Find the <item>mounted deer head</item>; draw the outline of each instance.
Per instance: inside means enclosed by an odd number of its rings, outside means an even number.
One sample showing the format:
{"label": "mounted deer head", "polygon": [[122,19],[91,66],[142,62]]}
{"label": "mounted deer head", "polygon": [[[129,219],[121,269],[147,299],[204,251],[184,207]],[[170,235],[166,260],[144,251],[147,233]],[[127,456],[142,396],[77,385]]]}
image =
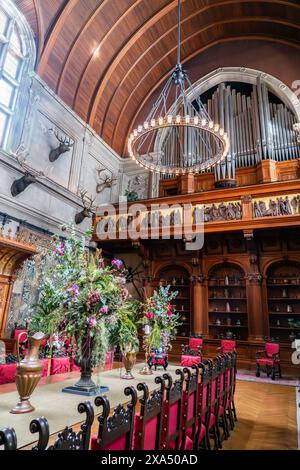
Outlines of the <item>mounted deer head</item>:
{"label": "mounted deer head", "polygon": [[100,176],[102,172],[106,170],[105,168],[98,168],[97,171],[99,179],[99,181],[96,187],[96,190],[97,194],[101,193],[104,189],[109,188],[110,188],[114,185],[118,178],[114,176],[104,175],[104,177],[102,177]]}
{"label": "mounted deer head", "polygon": [[25,152],[23,146],[20,146],[17,150],[15,154],[16,158],[20,165],[23,169],[25,173],[22,177],[14,181],[11,187],[11,193],[13,197],[17,196],[21,193],[31,184],[36,182],[38,177],[43,177],[45,176],[43,172],[39,172],[33,169],[33,168],[26,164],[26,158],[29,153]]}
{"label": "mounted deer head", "polygon": [[57,130],[54,130],[54,134],[56,138],[59,142],[59,146],[56,148],[51,150],[49,154],[49,158],[50,162],[53,162],[57,160],[61,154],[62,154],[69,151],[74,144],[74,142],[71,142],[71,138],[67,136],[63,137],[60,136]]}
{"label": "mounted deer head", "polygon": [[80,191],[80,196],[82,200],[83,206],[83,210],[75,214],[75,222],[77,225],[83,222],[84,219],[87,218],[91,217],[92,214],[95,209],[93,205],[95,199],[88,195],[86,190],[82,191]]}

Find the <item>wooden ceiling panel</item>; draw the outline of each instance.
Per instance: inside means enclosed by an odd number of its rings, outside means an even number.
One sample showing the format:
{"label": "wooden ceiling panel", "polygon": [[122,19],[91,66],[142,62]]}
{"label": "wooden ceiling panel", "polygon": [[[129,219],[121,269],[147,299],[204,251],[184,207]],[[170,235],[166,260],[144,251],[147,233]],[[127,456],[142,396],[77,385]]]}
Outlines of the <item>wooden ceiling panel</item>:
{"label": "wooden ceiling panel", "polygon": [[[148,108],[163,81],[176,63],[177,21],[177,0],[70,0],[14,0],[25,15],[37,37],[39,60],[37,71],[52,89],[102,136],[118,153],[123,154],[128,133],[144,105]],[[260,38],[276,43],[280,42],[296,47],[300,47],[300,3],[296,0],[181,0],[182,6],[181,38],[183,63],[220,43]]]}

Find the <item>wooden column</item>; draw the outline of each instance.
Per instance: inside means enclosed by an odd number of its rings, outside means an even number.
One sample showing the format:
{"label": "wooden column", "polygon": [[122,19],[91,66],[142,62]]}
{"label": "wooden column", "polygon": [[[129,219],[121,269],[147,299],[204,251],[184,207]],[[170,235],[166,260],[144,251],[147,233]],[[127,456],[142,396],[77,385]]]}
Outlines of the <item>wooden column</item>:
{"label": "wooden column", "polygon": [[262,340],[264,335],[264,317],[265,317],[264,313],[262,295],[262,277],[260,273],[256,272],[246,273],[246,285],[248,304],[248,323],[249,331],[248,329],[249,340]]}
{"label": "wooden column", "polygon": [[207,301],[207,283],[204,277],[200,275],[201,276],[193,276],[192,279],[193,305],[193,332],[196,334],[202,334],[207,337],[208,333],[208,324]]}

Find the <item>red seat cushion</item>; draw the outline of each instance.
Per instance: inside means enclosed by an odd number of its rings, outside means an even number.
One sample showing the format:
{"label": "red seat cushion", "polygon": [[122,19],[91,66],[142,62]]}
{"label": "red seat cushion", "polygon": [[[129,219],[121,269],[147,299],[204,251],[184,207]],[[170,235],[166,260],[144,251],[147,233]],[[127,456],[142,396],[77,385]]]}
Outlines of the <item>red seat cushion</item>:
{"label": "red seat cushion", "polygon": [[273,359],[263,358],[258,358],[260,359],[256,359],[256,363],[264,365],[268,365],[272,366],[273,364],[278,362],[277,360],[273,361]]}
{"label": "red seat cushion", "polygon": [[211,428],[215,423],[216,422],[215,415],[211,413],[208,427],[210,430]]}
{"label": "red seat cushion", "polygon": [[[108,445],[101,450],[126,450],[126,438],[125,434],[113,441]],[[95,434],[91,439],[91,450],[100,450],[101,448],[97,441],[98,438]]]}
{"label": "red seat cushion", "polygon": [[195,364],[196,365],[200,363],[202,359],[201,356],[194,356],[182,355],[181,358],[181,366],[188,367],[190,367]]}

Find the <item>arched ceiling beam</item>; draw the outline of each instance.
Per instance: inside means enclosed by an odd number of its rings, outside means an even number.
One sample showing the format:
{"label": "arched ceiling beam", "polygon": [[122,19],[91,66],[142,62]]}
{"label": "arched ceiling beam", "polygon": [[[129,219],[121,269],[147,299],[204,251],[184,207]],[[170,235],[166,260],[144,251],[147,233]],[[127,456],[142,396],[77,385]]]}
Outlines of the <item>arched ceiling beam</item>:
{"label": "arched ceiling beam", "polygon": [[[210,43],[202,49],[195,51],[182,60],[182,65],[214,46],[225,43],[232,42],[250,40],[256,40],[269,41],[273,43],[281,44],[298,49],[300,52],[300,44],[298,45],[291,41],[281,39],[276,36],[254,35],[246,35],[240,36],[219,39]],[[127,145],[126,140],[129,134],[137,119],[139,114],[149,99],[152,95],[162,84],[168,77],[170,72],[165,74],[145,96],[138,107],[125,131],[124,136],[125,141],[123,144],[122,151],[119,151],[120,154],[124,156],[127,152]]]}
{"label": "arched ceiling beam", "polygon": [[83,26],[79,31],[70,48],[65,60],[62,65],[62,68],[56,89],[57,94],[60,95],[62,91],[63,84],[68,67],[73,57],[73,54],[76,53],[76,47],[80,40],[82,36],[90,26],[98,14],[100,14],[102,9],[110,0],[102,0],[96,7],[86,22]]}
{"label": "arched ceiling beam", "polygon": [[[99,102],[107,84],[115,71],[116,68],[126,54],[130,49],[146,31],[148,31],[155,22],[160,20],[172,10],[177,7],[177,0],[174,0],[155,15],[147,22],[135,33],[127,44],[114,59],[111,63],[110,67],[107,70],[104,78],[99,80],[99,87],[96,91],[91,102],[91,110],[87,120],[91,126],[95,126],[94,120],[96,118]],[[233,8],[235,4],[246,3],[252,3],[248,0],[222,0],[213,4],[211,3],[200,8],[193,16],[199,14],[216,7],[231,5]],[[254,3],[278,4],[286,6],[289,5],[300,9],[300,6],[288,1],[282,0],[256,0]],[[165,33],[168,34],[171,30],[176,28],[176,25]],[[183,18],[181,23],[182,25],[188,18]],[[100,135],[102,132],[102,126],[100,129]]]}
{"label": "arched ceiling beam", "polygon": [[42,78],[45,73],[48,63],[49,58],[56,41],[57,41],[59,35],[60,35],[65,23],[68,19],[73,9],[80,0],[69,0],[64,6],[62,10],[58,16],[56,21],[45,45],[44,50],[42,53],[39,64],[37,69],[38,73]]}
{"label": "arched ceiling beam", "polygon": [[[235,23],[252,22],[262,22],[276,24],[280,24],[298,29],[300,29],[300,25],[295,25],[294,23],[288,22],[281,20],[266,18],[247,17],[242,19],[230,19],[209,25],[202,29],[197,31],[184,39],[181,43],[183,45],[195,37],[212,28],[217,24],[217,25],[221,26],[225,24]],[[148,69],[136,86],[132,88],[130,95],[128,95],[126,102],[122,105],[122,109],[118,117],[117,123],[114,127],[114,130],[112,138],[109,144],[113,146],[114,144],[114,139],[118,132],[119,124],[122,120],[124,113],[126,116],[127,106],[128,104],[136,93],[137,90],[146,79],[147,77],[158,65],[161,62],[168,56],[176,51],[176,44],[172,49],[168,50],[166,54],[159,59],[153,66]],[[103,121],[105,127],[105,119],[107,116],[108,108],[106,108],[106,112],[105,117]],[[170,69],[166,75],[165,73],[165,80],[171,71]],[[157,83],[153,88],[152,93],[157,87]]]}
{"label": "arched ceiling beam", "polygon": [[[98,44],[96,49],[101,49],[102,46],[108,38],[120,24],[125,18],[137,5],[143,1],[144,0],[136,0],[136,2],[129,7],[124,14],[122,14],[119,18],[104,36]],[[78,95],[79,93],[81,84],[84,83],[85,80],[90,68],[93,64],[93,61],[98,59],[92,54],[88,62],[83,70],[77,85],[75,93],[74,92],[73,108],[76,109]],[[120,51],[115,51],[115,55],[116,54]]]}

